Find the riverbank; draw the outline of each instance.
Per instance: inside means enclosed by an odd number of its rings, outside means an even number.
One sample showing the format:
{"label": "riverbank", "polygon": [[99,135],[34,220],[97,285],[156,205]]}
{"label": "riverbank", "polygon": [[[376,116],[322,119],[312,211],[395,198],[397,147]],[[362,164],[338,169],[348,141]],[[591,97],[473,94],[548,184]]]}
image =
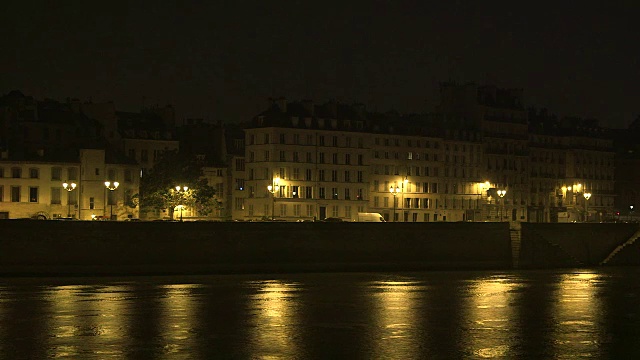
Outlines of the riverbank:
{"label": "riverbank", "polygon": [[[0,222],[0,276],[117,275],[262,273],[352,271],[398,271],[482,269],[542,268],[595,266],[638,230],[637,224],[523,224],[515,237],[507,223],[307,223],[123,222],[47,221],[7,220]],[[627,259],[625,265],[640,264],[639,257],[622,252],[611,260],[611,265],[617,264],[614,258]]]}

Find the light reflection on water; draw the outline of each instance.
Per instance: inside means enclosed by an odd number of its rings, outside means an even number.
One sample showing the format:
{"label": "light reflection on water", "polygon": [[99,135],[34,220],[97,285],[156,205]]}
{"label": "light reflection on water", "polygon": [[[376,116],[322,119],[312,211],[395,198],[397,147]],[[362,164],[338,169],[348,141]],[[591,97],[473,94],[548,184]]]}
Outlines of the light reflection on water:
{"label": "light reflection on water", "polygon": [[420,352],[421,343],[419,334],[421,331],[418,319],[421,306],[420,302],[424,300],[426,287],[423,283],[416,281],[396,280],[375,281],[367,286],[372,290],[371,295],[374,299],[373,316],[375,323],[373,327],[376,338],[373,358],[379,359],[392,358],[399,358],[408,359]]}
{"label": "light reflection on water", "polygon": [[491,276],[469,281],[469,301],[468,312],[464,315],[468,322],[469,346],[464,352],[479,358],[496,358],[513,357],[514,353],[511,347],[517,344],[513,339],[514,327],[518,322],[514,303],[518,294],[514,291],[524,286],[517,276],[498,275],[500,276]]}
{"label": "light reflection on water", "polygon": [[128,358],[179,359],[243,358],[260,359],[354,358],[397,359],[434,358],[637,358],[640,354],[640,284],[636,281],[640,269],[626,269],[618,271],[550,271],[501,273],[479,272],[442,272],[407,274],[313,274],[258,276],[218,276],[182,278],[72,279],[0,279],[0,359],[29,359],[52,358],[90,359]]}

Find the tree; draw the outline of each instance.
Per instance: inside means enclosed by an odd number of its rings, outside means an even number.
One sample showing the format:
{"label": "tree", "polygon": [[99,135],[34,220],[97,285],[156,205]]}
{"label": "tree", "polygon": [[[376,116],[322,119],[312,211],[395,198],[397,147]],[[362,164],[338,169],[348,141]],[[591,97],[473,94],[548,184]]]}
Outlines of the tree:
{"label": "tree", "polygon": [[[207,184],[207,180],[203,178],[202,163],[192,156],[188,156],[175,151],[166,151],[154,167],[143,174],[140,187],[140,193],[136,196],[142,212],[145,209],[168,210],[169,217],[173,218],[174,209],[179,205],[195,209],[199,215],[206,216],[221,205],[215,198],[215,190]],[[180,191],[176,190],[176,186],[181,186]]]}

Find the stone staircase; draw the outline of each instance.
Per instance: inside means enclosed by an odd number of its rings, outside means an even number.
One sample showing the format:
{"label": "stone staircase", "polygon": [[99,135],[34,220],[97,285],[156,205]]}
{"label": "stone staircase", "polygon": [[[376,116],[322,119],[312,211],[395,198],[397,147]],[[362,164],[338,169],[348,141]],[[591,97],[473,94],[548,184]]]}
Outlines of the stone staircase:
{"label": "stone staircase", "polygon": [[511,244],[512,256],[512,265],[515,270],[519,267],[520,252],[521,246],[521,223],[517,222],[510,222],[510,229],[509,227]]}
{"label": "stone staircase", "polygon": [[627,241],[622,244],[621,244],[614,249],[600,264],[601,265],[605,265],[623,249],[627,246],[631,245],[632,244],[639,238],[640,238],[640,230],[639,230],[631,236]]}

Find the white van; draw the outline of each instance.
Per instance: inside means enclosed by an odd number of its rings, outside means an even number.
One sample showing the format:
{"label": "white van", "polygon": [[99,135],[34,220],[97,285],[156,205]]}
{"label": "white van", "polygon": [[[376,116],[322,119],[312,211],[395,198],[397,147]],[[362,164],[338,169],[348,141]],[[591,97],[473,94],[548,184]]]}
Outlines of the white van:
{"label": "white van", "polygon": [[357,222],[385,222],[385,221],[382,215],[378,213],[358,213],[357,216]]}

